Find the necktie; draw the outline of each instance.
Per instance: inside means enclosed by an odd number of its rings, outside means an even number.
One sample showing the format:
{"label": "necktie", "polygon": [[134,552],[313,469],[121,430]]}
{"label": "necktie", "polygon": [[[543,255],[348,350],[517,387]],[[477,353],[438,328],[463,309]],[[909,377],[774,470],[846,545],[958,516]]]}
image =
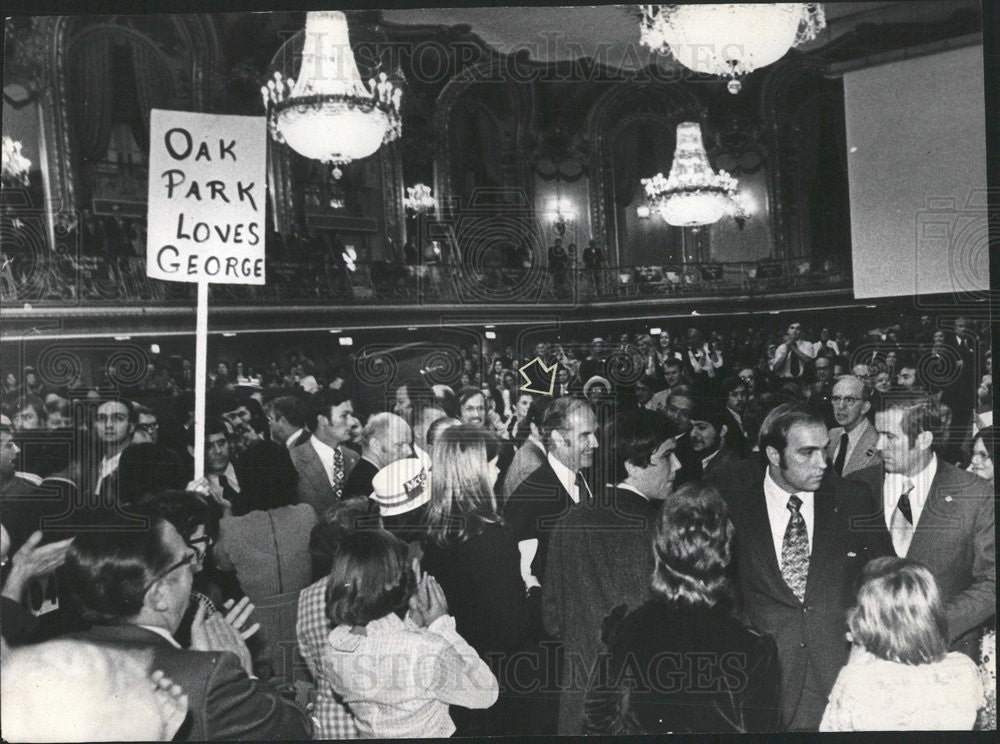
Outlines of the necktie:
{"label": "necktie", "polygon": [[899,557],[905,557],[913,537],[914,528],[912,510],[910,502],[910,494],[915,486],[913,482],[907,479],[890,521],[890,530],[895,551]]}
{"label": "necktie", "polygon": [[800,601],[804,599],[809,567],[809,545],[807,529],[804,519],[800,511],[802,501],[798,496],[793,494],[789,498],[787,505],[790,515],[784,535],[781,554],[781,567],[782,577]]}
{"label": "necktie", "polygon": [[577,473],[576,480],[580,502],[589,506],[594,504],[594,496],[582,473]]}
{"label": "necktie", "polygon": [[333,476],[331,482],[335,497],[338,501],[342,498],[344,479],[345,481],[344,460],[343,454],[339,447],[335,447],[333,461]]}
{"label": "necktie", "polygon": [[793,350],[797,347],[793,344],[789,344],[790,364],[789,370],[792,377],[798,377],[801,372],[801,364],[799,359]]}
{"label": "necktie", "polygon": [[847,432],[844,432],[841,437],[839,450],[834,463],[834,468],[838,475],[843,475],[843,469],[845,464],[849,438]]}

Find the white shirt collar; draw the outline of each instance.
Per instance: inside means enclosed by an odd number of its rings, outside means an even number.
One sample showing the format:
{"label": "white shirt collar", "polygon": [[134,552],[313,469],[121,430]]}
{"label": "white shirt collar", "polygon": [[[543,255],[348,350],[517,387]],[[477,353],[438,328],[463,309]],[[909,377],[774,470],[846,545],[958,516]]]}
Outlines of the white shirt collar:
{"label": "white shirt collar", "polygon": [[139,625],[137,626],[155,633],[168,641],[175,649],[183,649],[180,645],[166,629],[157,626]]}
{"label": "white shirt collar", "polygon": [[[923,469],[909,478],[914,483],[914,489],[909,493],[909,498],[914,527],[917,526],[938,468],[937,456],[933,453],[930,461]],[[887,473],[883,485],[884,510],[887,527],[891,524],[892,514],[896,508],[908,477],[898,473]]]}
{"label": "white shirt collar", "polygon": [[553,454],[547,453],[547,460],[555,473],[561,484],[568,493],[574,503],[580,503],[580,498],[576,481],[576,474],[563,464]]}
{"label": "white shirt collar", "polygon": [[537,438],[532,434],[529,434],[527,441],[529,441],[536,445],[542,453],[546,453],[546,449],[542,441]]}
{"label": "white shirt collar", "polygon": [[219,474],[212,474],[207,477],[218,485],[220,476],[225,476],[229,485],[236,493],[241,493],[240,485],[232,462],[229,462],[225,470]]}
{"label": "white shirt collar", "polygon": [[721,442],[719,446],[715,451],[709,455],[702,459],[702,466],[704,470],[708,465],[711,461],[721,450],[722,445]]}
{"label": "white shirt collar", "polygon": [[632,485],[624,481],[617,484],[606,484],[610,488],[615,488],[630,491],[638,495],[647,501],[652,501],[652,499],[640,491]]}
{"label": "white shirt collar", "polygon": [[290,449],[294,440],[305,430],[302,428],[300,428],[297,430],[287,438],[285,443],[286,447]]}
{"label": "white shirt collar", "polygon": [[[770,464],[766,471],[763,487],[768,517],[775,552],[780,568],[784,536],[791,513],[788,508],[789,497],[792,495],[780,487],[774,480],[771,474]],[[798,492],[794,494],[802,501],[800,512],[805,522],[811,551],[813,544],[814,511],[814,492]]]}

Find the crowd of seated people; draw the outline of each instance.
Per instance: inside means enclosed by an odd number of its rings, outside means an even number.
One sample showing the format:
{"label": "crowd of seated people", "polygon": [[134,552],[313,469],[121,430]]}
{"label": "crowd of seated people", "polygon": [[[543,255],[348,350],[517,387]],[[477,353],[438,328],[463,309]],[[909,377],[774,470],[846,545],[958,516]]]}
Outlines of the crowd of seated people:
{"label": "crowd of seated people", "polygon": [[[212,370],[204,431],[204,472],[194,472],[194,398],[183,375],[160,374],[155,395],[141,385],[110,396],[103,387],[50,388],[32,368],[6,374],[0,433],[4,735],[10,740],[89,740],[104,717],[132,717],[107,733],[118,740],[302,739],[995,728],[995,561],[991,360],[985,337],[962,318],[940,331],[930,323],[853,333],[806,330],[793,317],[777,335],[761,327],[715,331],[706,327],[574,344],[557,339],[484,357],[481,349],[462,349],[463,367],[451,387],[416,376],[386,391],[381,410],[362,400],[350,365],[320,367],[301,354],[261,375],[241,363]],[[536,356],[557,373],[548,392],[526,392],[517,370]],[[52,695],[68,701],[65,728],[34,710]]]}

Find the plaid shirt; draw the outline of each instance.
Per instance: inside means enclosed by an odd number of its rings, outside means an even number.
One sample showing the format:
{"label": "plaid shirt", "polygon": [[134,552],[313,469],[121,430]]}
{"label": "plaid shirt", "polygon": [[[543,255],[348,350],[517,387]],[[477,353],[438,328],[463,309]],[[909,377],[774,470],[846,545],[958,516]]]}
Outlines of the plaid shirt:
{"label": "plaid shirt", "polygon": [[327,645],[330,630],[325,608],[325,595],[328,579],[325,577],[301,591],[299,597],[296,630],[299,649],[315,681],[316,689],[316,700],[313,714],[315,726],[314,739],[353,739],[359,736],[354,716],[332,689],[329,675],[324,668],[322,650]]}

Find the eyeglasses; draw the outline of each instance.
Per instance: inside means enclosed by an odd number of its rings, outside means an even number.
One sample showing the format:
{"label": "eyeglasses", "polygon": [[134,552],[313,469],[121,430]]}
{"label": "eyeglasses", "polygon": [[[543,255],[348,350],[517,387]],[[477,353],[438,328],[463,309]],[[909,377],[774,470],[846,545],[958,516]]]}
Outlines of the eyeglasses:
{"label": "eyeglasses", "polygon": [[197,553],[193,550],[187,552],[181,560],[171,566],[143,588],[142,593],[144,596],[153,585],[162,580],[175,571],[186,566],[194,565],[198,557]]}
{"label": "eyeglasses", "polygon": [[848,405],[854,405],[861,402],[861,398],[850,396],[838,396],[834,395],[830,399],[833,404],[844,403]]}
{"label": "eyeglasses", "polygon": [[138,424],[134,427],[138,430],[144,431],[148,433],[151,433],[159,429],[158,423],[147,423],[145,424]]}
{"label": "eyeglasses", "polygon": [[195,549],[199,549],[203,544],[206,551],[214,545],[214,538],[209,535],[204,535],[197,538],[192,538],[185,541],[188,546]]}

